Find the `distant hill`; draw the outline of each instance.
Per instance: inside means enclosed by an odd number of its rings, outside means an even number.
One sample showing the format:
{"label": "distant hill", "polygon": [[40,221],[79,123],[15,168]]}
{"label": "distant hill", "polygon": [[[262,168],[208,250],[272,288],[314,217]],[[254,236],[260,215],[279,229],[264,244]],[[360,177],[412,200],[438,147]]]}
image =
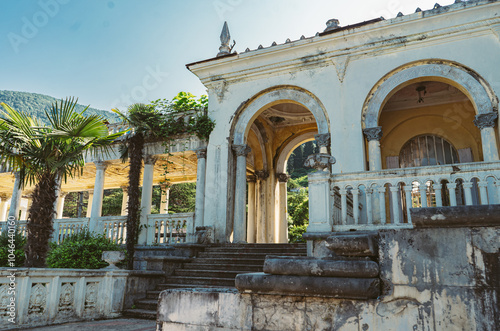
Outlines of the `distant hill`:
{"label": "distant hill", "polygon": [[[51,106],[54,102],[60,102],[60,100],[50,96],[35,93],[0,90],[0,102],[4,102],[16,110],[26,112],[31,115],[40,119],[43,123],[48,124],[45,114],[45,110],[49,110]],[[117,115],[111,112],[97,109],[89,107],[85,113],[88,114],[97,114],[106,117],[110,123],[119,122],[119,119]],[[86,106],[78,104],[75,109],[80,112],[84,110]]]}

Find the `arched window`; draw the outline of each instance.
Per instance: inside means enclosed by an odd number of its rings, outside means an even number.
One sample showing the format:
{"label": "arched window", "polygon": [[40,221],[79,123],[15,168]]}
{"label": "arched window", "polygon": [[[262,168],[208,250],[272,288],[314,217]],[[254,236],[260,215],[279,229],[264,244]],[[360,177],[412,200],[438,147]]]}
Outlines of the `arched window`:
{"label": "arched window", "polygon": [[411,139],[405,143],[400,152],[399,159],[401,168],[427,166],[459,163],[459,160],[457,151],[450,142],[436,135],[420,135]]}

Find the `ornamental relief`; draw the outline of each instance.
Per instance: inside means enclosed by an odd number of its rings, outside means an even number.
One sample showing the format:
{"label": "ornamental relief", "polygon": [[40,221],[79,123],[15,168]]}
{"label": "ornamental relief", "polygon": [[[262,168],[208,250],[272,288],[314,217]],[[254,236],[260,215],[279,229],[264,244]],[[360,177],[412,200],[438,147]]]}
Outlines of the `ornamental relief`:
{"label": "ornamental relief", "polygon": [[95,309],[96,307],[97,301],[97,297],[98,283],[96,282],[90,282],[86,284],[85,304],[85,309]]}
{"label": "ornamental relief", "polygon": [[8,311],[9,313],[8,307],[9,302],[10,304],[10,297],[8,294],[9,286],[7,285],[2,285],[4,286],[0,286],[0,316],[8,316]]}
{"label": "ornamental relief", "polygon": [[47,293],[47,289],[46,284],[40,283],[32,285],[30,298],[28,310],[28,314],[35,314],[40,315],[44,314],[46,309]]}
{"label": "ornamental relief", "polygon": [[73,310],[74,296],[75,287],[74,286],[75,283],[62,283],[60,296],[59,299],[59,311],[66,311]]}

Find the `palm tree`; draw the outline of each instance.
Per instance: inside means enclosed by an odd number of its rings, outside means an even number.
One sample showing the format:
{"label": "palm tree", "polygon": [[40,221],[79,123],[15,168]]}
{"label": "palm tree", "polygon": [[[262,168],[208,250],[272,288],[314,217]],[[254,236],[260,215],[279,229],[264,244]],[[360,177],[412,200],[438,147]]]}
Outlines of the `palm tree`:
{"label": "palm tree", "polygon": [[156,111],[154,107],[140,103],[136,103],[128,107],[126,115],[115,109],[112,110],[119,115],[126,124],[133,128],[133,132],[127,135],[122,148],[121,153],[122,161],[125,162],[128,158],[130,162],[129,171],[128,203],[126,244],[128,257],[128,269],[133,270],[133,258],[135,251],[135,245],[137,242],[139,234],[139,228],[140,206],[139,202],[140,194],[140,178],[142,169],[143,151],[145,140],[155,136],[160,132],[159,128],[161,115]]}
{"label": "palm tree", "polygon": [[42,127],[38,120],[23,112],[19,112],[4,103],[0,103],[4,110],[0,109],[0,164],[10,166],[14,171],[19,173],[20,185],[34,184],[33,199],[27,222],[27,241],[25,250],[26,256],[25,267],[44,267],[50,238],[53,229],[52,221],[55,213],[55,202],[61,181],[82,172],[85,163],[83,154],[88,151],[106,153],[114,140],[124,132],[109,135],[103,117],[95,115],[87,116],[83,114],[88,107],[80,113],[74,110],[78,101],[71,98],[52,105],[51,109],[45,113],[51,125]]}

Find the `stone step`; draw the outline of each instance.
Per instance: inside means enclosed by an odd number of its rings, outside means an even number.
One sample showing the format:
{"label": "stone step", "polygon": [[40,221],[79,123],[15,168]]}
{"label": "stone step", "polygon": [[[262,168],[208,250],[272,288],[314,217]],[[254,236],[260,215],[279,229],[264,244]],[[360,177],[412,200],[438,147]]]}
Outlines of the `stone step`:
{"label": "stone step", "polygon": [[249,247],[234,248],[222,247],[218,247],[214,248],[209,248],[205,249],[205,252],[211,252],[215,253],[222,252],[233,252],[256,253],[279,254],[282,253],[302,253],[306,254],[307,250],[304,246],[304,248],[271,248]]}
{"label": "stone step", "polygon": [[156,309],[154,310],[150,310],[134,308],[135,309],[127,309],[123,311],[123,315],[126,316],[136,318],[152,320],[156,320],[157,312],[156,314]]}
{"label": "stone step", "polygon": [[253,259],[235,258],[237,257],[231,258],[220,258],[212,257],[208,258],[197,258],[193,260],[194,263],[201,264],[215,264],[224,265],[228,264],[259,265],[263,265],[264,261],[264,258],[260,259]]}
{"label": "stone step", "polygon": [[242,259],[246,260],[251,259],[265,259],[266,256],[271,255],[297,256],[303,256],[303,254],[297,253],[284,253],[278,254],[266,252],[262,253],[252,253],[230,252],[220,252],[215,253],[211,252],[202,252],[198,254],[197,259],[204,258],[210,258],[214,257],[218,258],[237,259]]}
{"label": "stone step", "polygon": [[156,311],[157,308],[158,298],[157,296],[155,300],[154,298],[148,299],[149,298],[145,299],[137,300],[135,303],[136,309],[139,309]]}
{"label": "stone step", "polygon": [[228,248],[283,248],[287,249],[294,248],[306,248],[306,244],[304,243],[286,244],[280,244],[270,243],[266,244],[262,243],[254,244],[249,243],[251,244],[223,244],[215,245],[208,247],[207,248],[207,249]]}
{"label": "stone step", "polygon": [[247,272],[250,271],[262,271],[263,265],[261,264],[250,265],[234,264],[227,264],[223,265],[219,264],[192,263],[184,265],[182,269],[185,270],[234,270],[238,271],[239,270]]}
{"label": "stone step", "polygon": [[238,270],[240,271],[226,270],[201,270],[181,269],[177,269],[175,272],[175,276],[194,277],[204,277],[223,278],[234,279],[238,274],[242,274],[252,272],[250,271],[246,271]]}
{"label": "stone step", "polygon": [[204,288],[213,288],[217,289],[224,288],[234,288],[234,283],[232,286],[226,285],[209,285],[189,284],[162,284],[162,286],[158,285],[158,287],[157,285],[158,291],[151,291],[154,292],[158,292],[158,296],[161,291],[168,289],[179,289]]}
{"label": "stone step", "polygon": [[234,287],[234,278],[223,278],[201,277],[191,277],[175,276],[171,276],[163,283],[157,286],[167,286],[171,284],[177,284],[200,285],[210,285],[227,286]]}

